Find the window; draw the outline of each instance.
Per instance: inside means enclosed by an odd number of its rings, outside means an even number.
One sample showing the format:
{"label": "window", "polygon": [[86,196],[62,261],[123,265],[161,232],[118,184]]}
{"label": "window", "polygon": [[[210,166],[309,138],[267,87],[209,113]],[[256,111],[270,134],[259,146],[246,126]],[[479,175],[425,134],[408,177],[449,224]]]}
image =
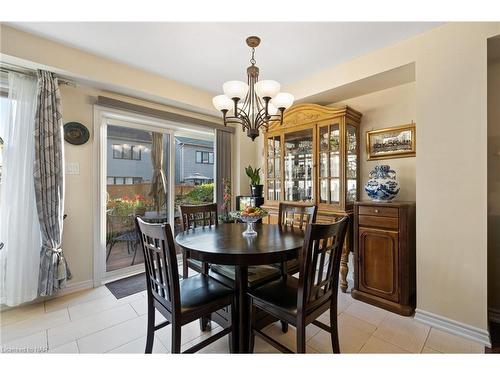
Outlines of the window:
{"label": "window", "polygon": [[141,156],[142,156],[141,152],[142,146],[140,145],[117,144],[113,144],[113,159],[136,160],[141,160]]}
{"label": "window", "polygon": [[107,185],[129,185],[140,184],[144,181],[142,177],[112,177],[108,176],[107,179]]}
{"label": "window", "polygon": [[203,151],[196,151],[196,163],[201,164],[214,164],[214,154],[213,152]]}

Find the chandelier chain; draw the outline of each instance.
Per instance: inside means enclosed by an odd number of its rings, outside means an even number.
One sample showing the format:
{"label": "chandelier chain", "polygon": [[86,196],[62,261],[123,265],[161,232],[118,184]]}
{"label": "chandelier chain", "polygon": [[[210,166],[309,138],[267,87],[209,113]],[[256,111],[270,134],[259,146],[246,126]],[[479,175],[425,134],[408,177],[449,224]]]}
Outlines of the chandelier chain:
{"label": "chandelier chain", "polygon": [[255,56],[254,57],[255,52],[255,48],[253,46],[252,49],[252,53],[250,61],[253,67],[256,63]]}

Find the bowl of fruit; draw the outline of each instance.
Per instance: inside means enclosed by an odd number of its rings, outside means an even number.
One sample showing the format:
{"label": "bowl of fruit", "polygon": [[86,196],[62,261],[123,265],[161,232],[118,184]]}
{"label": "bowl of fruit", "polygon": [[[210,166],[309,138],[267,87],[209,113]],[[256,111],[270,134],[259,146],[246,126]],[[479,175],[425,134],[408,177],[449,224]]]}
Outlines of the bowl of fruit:
{"label": "bowl of fruit", "polygon": [[258,207],[247,207],[238,213],[238,218],[243,222],[247,224],[247,228],[242,234],[245,236],[253,236],[258,235],[254,228],[254,223],[268,215],[267,211],[264,210]]}

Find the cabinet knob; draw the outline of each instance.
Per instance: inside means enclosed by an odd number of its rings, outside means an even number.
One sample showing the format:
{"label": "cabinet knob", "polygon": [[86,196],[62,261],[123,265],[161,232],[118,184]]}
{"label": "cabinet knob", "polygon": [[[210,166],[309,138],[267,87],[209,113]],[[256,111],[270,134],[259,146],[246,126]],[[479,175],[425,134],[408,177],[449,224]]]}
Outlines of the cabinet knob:
{"label": "cabinet knob", "polygon": [[377,209],[374,210],[375,213],[379,213],[379,210]]}

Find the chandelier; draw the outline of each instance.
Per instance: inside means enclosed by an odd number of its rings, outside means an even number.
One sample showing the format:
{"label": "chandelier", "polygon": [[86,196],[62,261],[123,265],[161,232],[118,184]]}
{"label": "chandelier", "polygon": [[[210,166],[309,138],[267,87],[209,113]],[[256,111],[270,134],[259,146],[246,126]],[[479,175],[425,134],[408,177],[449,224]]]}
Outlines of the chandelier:
{"label": "chandelier", "polygon": [[279,121],[282,125],[284,111],[293,104],[294,98],[292,94],[280,92],[280,85],[277,81],[271,80],[258,80],[259,72],[259,68],[255,65],[256,61],[254,56],[256,47],[260,44],[260,38],[256,36],[251,36],[246,39],[247,44],[251,49],[251,57],[250,61],[251,65],[247,69],[247,83],[235,80],[225,82],[223,85],[224,94],[213,97],[213,104],[215,108],[223,113],[224,126],[231,123],[241,125],[243,129],[253,141],[259,134],[259,130],[262,126],[266,131],[268,129],[270,122]]}

